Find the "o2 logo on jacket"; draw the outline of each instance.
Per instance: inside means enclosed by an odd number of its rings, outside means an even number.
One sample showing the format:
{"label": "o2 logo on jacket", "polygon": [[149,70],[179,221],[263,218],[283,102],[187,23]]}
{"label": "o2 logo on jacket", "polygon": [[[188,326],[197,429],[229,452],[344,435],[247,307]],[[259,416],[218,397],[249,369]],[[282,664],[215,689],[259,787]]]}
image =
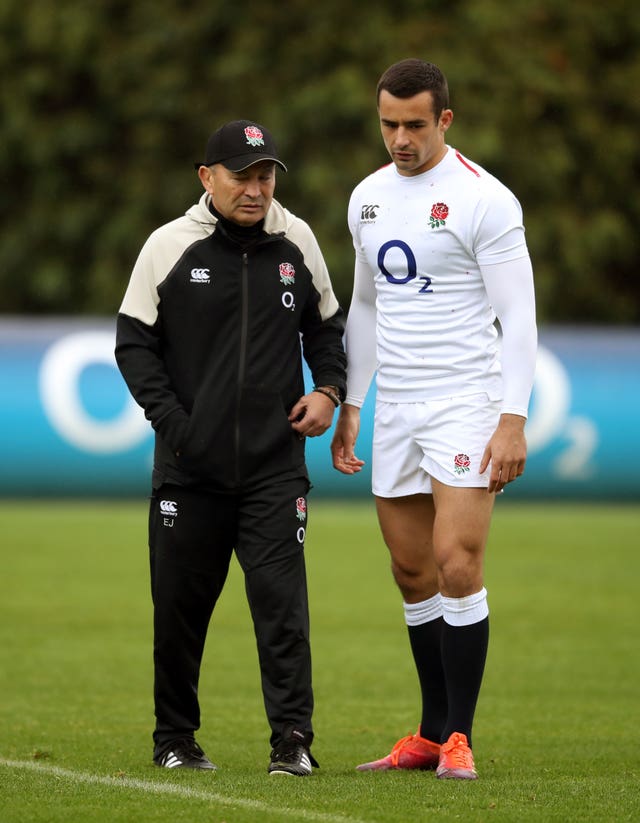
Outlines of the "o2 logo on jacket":
{"label": "o2 logo on jacket", "polygon": [[[295,284],[295,270],[292,264],[287,262],[279,263],[279,270],[280,282],[286,286]],[[285,308],[291,311],[295,311],[295,298],[292,292],[286,291],[282,293],[281,302]]]}

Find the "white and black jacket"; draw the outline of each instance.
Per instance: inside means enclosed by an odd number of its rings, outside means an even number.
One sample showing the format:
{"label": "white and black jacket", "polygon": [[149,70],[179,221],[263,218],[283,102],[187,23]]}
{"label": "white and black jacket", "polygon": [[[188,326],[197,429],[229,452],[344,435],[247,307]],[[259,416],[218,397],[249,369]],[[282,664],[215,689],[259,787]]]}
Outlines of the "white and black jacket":
{"label": "white and black jacket", "polygon": [[305,392],[302,368],[302,353],[316,385],[335,385],[344,399],[346,388],[346,362],[342,341],[344,317],[334,294],[321,251],[309,226],[273,200],[261,229],[247,233],[227,231],[228,222],[213,216],[209,194],[205,194],[184,216],[157,229],[146,242],[135,265],[117,318],[116,361],[135,400],[142,406],[156,433],[153,488],[166,482],[207,487],[218,492],[240,490],[274,476],[305,473],[304,444],[286,418],[292,406]]}

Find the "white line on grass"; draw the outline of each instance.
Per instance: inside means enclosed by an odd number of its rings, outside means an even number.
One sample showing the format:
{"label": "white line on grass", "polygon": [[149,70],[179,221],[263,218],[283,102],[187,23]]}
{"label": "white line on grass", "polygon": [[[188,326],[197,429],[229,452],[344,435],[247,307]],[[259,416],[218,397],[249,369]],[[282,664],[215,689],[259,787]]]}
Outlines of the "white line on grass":
{"label": "white line on grass", "polygon": [[158,783],[148,780],[124,777],[114,777],[74,771],[55,766],[50,766],[28,761],[17,761],[0,758],[0,766],[15,769],[29,770],[67,780],[73,783],[93,784],[119,788],[135,789],[144,792],[160,795],[164,794],[178,796],[190,799],[201,800],[228,806],[294,817],[300,820],[317,821],[324,823],[365,823],[355,818],[307,810],[299,808],[277,807],[260,801],[243,798],[231,798],[215,792],[209,792],[169,783]]}

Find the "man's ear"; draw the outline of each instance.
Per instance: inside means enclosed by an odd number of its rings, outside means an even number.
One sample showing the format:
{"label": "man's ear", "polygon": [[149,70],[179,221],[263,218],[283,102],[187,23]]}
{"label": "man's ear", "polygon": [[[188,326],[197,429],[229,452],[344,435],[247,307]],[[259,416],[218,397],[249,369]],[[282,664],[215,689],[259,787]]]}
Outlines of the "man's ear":
{"label": "man's ear", "polygon": [[453,120],[453,111],[450,109],[443,109],[441,113],[439,121],[439,125],[443,133],[447,131],[451,125]]}
{"label": "man's ear", "polygon": [[213,180],[214,174],[212,168],[207,166],[201,165],[198,170],[198,176],[202,184],[204,189],[211,195],[213,195]]}

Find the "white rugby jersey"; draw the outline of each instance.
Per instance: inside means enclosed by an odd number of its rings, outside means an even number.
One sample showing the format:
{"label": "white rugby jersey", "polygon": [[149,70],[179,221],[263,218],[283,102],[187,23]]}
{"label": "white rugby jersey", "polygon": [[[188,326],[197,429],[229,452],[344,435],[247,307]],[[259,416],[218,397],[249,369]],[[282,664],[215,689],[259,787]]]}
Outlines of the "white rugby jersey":
{"label": "white rugby jersey", "polygon": [[[535,362],[536,334],[532,276],[520,206],[514,195],[497,179],[450,147],[440,164],[418,176],[402,176],[391,163],[364,179],[352,192],[348,217],[356,254],[354,292],[345,337],[348,357],[348,403],[361,406],[376,368],[378,398],[390,402],[414,402],[487,391],[491,399],[503,399],[503,410],[526,416]],[[505,380],[503,387],[496,314],[503,325]]]}

